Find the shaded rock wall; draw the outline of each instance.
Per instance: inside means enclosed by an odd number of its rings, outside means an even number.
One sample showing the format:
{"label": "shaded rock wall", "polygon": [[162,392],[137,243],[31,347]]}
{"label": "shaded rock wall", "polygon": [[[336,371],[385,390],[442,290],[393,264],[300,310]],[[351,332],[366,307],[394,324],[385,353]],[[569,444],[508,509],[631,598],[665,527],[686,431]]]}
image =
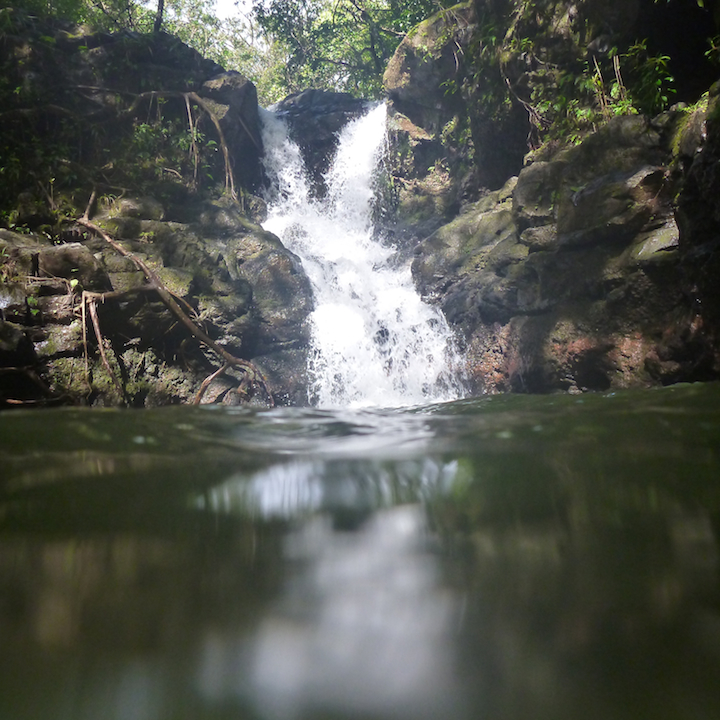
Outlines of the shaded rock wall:
{"label": "shaded rock wall", "polygon": [[[262,182],[262,150],[256,90],[246,77],[225,71],[166,33],[143,36],[130,33],[88,35],[62,23],[49,24],[12,12],[0,40],[0,61],[6,82],[1,83],[4,169],[19,165],[19,173],[4,172],[0,178],[0,259],[0,405],[51,403],[156,405],[192,401],[204,380],[222,365],[222,359],[196,339],[165,306],[136,264],[76,222],[87,206],[92,220],[153,270],[192,320],[219,346],[236,357],[254,362],[267,380],[276,403],[306,403],[307,316],[312,307],[312,291],[298,259],[258,225],[264,216],[264,201],[251,194]],[[260,403],[266,400],[256,384],[247,388],[242,369],[235,368],[215,378],[206,389],[202,402],[239,403],[255,394]],[[99,340],[82,299],[83,291],[112,294],[98,304]],[[100,344],[122,393],[101,358]]]}
{"label": "shaded rock wall", "polygon": [[[0,301],[2,306],[0,363],[7,368],[0,376],[0,396],[10,399],[151,406],[192,401],[202,381],[223,363],[177,322],[155,292],[142,292],[148,281],[131,260],[117,253],[102,239],[86,236],[79,242],[54,245],[42,236],[27,236],[0,229],[0,251],[5,259],[6,276],[0,284]],[[312,291],[298,259],[281,245],[279,240],[245,218],[236,202],[226,199],[195,207],[196,220],[188,224],[148,217],[141,202],[122,201],[98,214],[95,221],[123,240],[123,246],[149,265],[197,324],[218,344],[237,357],[253,360],[266,377],[278,403],[306,403],[306,318],[312,307]],[[97,338],[86,320],[89,372],[86,368],[80,293],[84,291],[116,293],[98,306],[99,323],[113,371],[122,382],[125,392],[121,395],[97,355]],[[238,403],[244,398],[233,391],[242,385],[243,372],[230,371],[214,380],[205,394],[204,402]]]}
{"label": "shaded rock wall", "polygon": [[[423,295],[440,306],[465,341],[469,375],[474,392],[532,392],[597,390],[719,378],[720,371],[718,243],[717,100],[712,89],[709,101],[689,109],[682,106],[651,119],[635,113],[600,119],[571,139],[542,137],[544,127],[530,103],[538,83],[559,99],[558,89],[606,32],[613,42],[630,41],[646,10],[644,3],[588,2],[573,4],[545,2],[533,13],[526,2],[487,2],[461,5],[425,23],[403,41],[384,76],[394,111],[394,174],[397,236],[409,245],[415,243],[414,276]],[[489,65],[477,62],[489,34],[505,28],[494,79]],[[481,65],[484,75],[471,75]],[[526,35],[533,43],[517,42]],[[497,93],[500,78],[505,92]]]}
{"label": "shaded rock wall", "polygon": [[[463,330],[468,342],[469,369],[478,389],[489,391],[603,390],[669,379],[660,366],[650,363],[650,356],[661,351],[663,333],[676,324],[691,324],[691,308],[683,291],[678,228],[674,218],[671,191],[666,183],[662,131],[637,115],[615,119],[580,145],[559,153],[550,161],[531,164],[499,192],[491,193],[419,245],[413,269],[424,293],[437,298],[450,321]],[[689,361],[683,369],[687,379],[702,379],[705,370]]]}
{"label": "shaded rock wall", "polygon": [[393,181],[386,191],[385,203],[396,211],[386,218],[387,229],[401,245],[410,245],[420,237],[426,236],[457,214],[463,200],[477,197],[477,166],[472,160],[472,142],[465,104],[460,94],[460,82],[466,69],[465,54],[478,22],[472,3],[464,3],[434,16],[422,23],[403,39],[387,67],[384,79],[390,110],[390,148],[387,165]]}

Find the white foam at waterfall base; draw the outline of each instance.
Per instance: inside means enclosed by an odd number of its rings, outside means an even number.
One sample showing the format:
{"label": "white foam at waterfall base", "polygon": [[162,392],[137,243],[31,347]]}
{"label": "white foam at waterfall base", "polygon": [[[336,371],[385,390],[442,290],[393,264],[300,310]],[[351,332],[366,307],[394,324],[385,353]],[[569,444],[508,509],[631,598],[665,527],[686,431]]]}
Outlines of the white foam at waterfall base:
{"label": "white foam at waterfall base", "polygon": [[310,318],[312,333],[310,358],[311,400],[320,407],[396,407],[456,399],[462,392],[452,334],[441,311],[423,302],[413,284],[409,263],[398,264],[393,248],[375,234],[372,222],[373,182],[384,149],[386,128],[386,107],[380,104],[364,116],[348,124],[340,133],[337,155],[325,178],[328,190],[325,200],[313,200],[298,146],[288,138],[285,122],[268,111],[262,112],[266,170],[275,184],[270,196],[268,218],[263,227],[279,236],[287,247],[300,257],[315,294],[315,309]]}

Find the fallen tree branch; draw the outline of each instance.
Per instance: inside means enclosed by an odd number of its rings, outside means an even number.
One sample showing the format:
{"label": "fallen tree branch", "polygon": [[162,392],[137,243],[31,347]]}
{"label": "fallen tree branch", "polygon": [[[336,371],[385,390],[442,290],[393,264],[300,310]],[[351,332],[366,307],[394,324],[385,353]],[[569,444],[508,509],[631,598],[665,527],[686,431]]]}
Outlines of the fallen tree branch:
{"label": "fallen tree branch", "polygon": [[[97,294],[83,291],[82,298],[83,306],[87,306],[98,343],[98,347],[102,363],[111,380],[118,390],[122,398],[127,401],[126,393],[122,384],[113,371],[109,363],[106,352],[104,339],[101,330],[97,312],[97,297],[92,296]],[[87,345],[85,345],[86,359],[87,357]]]}
{"label": "fallen tree branch", "polygon": [[[101,228],[83,217],[77,219],[77,223],[85,227],[103,239],[118,252],[132,261],[138,269],[142,271],[149,283],[148,287],[156,291],[166,306],[191,333],[195,337],[221,357],[224,362],[224,366],[201,385],[201,389],[195,399],[194,404],[199,404],[205,391],[214,378],[221,374],[231,367],[240,367],[252,382],[262,387],[270,405],[274,405],[273,397],[267,382],[261,371],[251,362],[234,356],[214,341],[197,325],[190,318],[182,309],[172,294],[166,287],[155,271],[133,253],[127,250]],[[105,293],[100,296],[106,298],[111,294]],[[90,304],[91,320],[93,310]]]}

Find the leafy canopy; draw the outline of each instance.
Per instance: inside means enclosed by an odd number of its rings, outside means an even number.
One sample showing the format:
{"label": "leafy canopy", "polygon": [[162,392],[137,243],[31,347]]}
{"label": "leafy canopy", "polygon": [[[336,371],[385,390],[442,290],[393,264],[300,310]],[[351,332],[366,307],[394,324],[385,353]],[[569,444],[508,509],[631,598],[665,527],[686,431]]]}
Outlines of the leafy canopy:
{"label": "leafy canopy", "polygon": [[256,84],[261,102],[268,105],[288,94],[309,87],[347,91],[368,97],[381,95],[383,70],[401,39],[411,28],[440,9],[454,4],[454,0],[253,0],[251,12],[244,16],[240,10],[234,18],[218,18],[214,0],[36,0],[19,0],[12,7],[34,15],[59,17],[84,25],[90,30],[117,31],[124,29],[145,33],[160,27],[226,68],[242,72]]}
{"label": "leafy canopy", "polygon": [[280,82],[288,91],[297,91],[309,87],[347,91],[367,97],[378,97],[381,93],[383,72],[387,62],[402,38],[412,27],[442,8],[454,4],[444,0],[253,0],[253,13],[268,42],[280,48],[285,60],[280,69]]}

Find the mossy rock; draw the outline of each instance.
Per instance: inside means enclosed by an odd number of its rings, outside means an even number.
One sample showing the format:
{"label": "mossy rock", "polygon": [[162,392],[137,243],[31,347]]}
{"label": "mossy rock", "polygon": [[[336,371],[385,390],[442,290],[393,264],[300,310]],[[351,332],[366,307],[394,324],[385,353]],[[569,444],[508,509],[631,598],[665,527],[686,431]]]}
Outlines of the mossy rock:
{"label": "mossy rock", "polygon": [[67,279],[76,281],[82,289],[97,292],[105,292],[112,288],[107,272],[101,263],[83,243],[67,243],[67,244],[45,248],[38,252],[38,271],[41,276]]}
{"label": "mossy rock", "polygon": [[675,263],[679,261],[679,230],[675,218],[668,218],[666,222],[657,227],[637,235],[633,244],[624,255],[627,262],[642,265],[646,264]]}
{"label": "mossy rock", "polygon": [[32,344],[26,333],[25,328],[15,323],[5,321],[0,319],[0,367],[11,366],[16,366],[20,367],[32,365],[36,362],[37,358]]}
{"label": "mossy rock", "polygon": [[82,352],[83,333],[81,323],[77,320],[68,325],[49,325],[45,331],[45,339],[35,343],[35,350],[38,358],[43,359],[56,356],[69,356],[74,355],[79,356]]}
{"label": "mossy rock", "polygon": [[469,25],[474,19],[473,3],[467,2],[441,11],[421,23],[403,39],[387,66],[382,82],[388,95],[398,110],[409,118],[413,123],[431,133],[438,132],[453,117],[454,93],[447,94],[447,88],[443,84],[447,79],[453,77],[457,69],[457,53],[456,37],[460,24]]}
{"label": "mossy rock", "polygon": [[137,198],[124,197],[118,199],[112,204],[110,212],[111,215],[127,218],[134,218],[142,220],[163,220],[165,216],[165,209],[159,201],[151,197],[146,196]]}
{"label": "mossy rock", "polygon": [[513,211],[518,228],[521,232],[527,228],[543,225],[554,222],[556,215],[556,207],[555,203],[559,187],[567,164],[561,161],[553,162],[537,162],[522,170],[518,178],[513,197]]}

